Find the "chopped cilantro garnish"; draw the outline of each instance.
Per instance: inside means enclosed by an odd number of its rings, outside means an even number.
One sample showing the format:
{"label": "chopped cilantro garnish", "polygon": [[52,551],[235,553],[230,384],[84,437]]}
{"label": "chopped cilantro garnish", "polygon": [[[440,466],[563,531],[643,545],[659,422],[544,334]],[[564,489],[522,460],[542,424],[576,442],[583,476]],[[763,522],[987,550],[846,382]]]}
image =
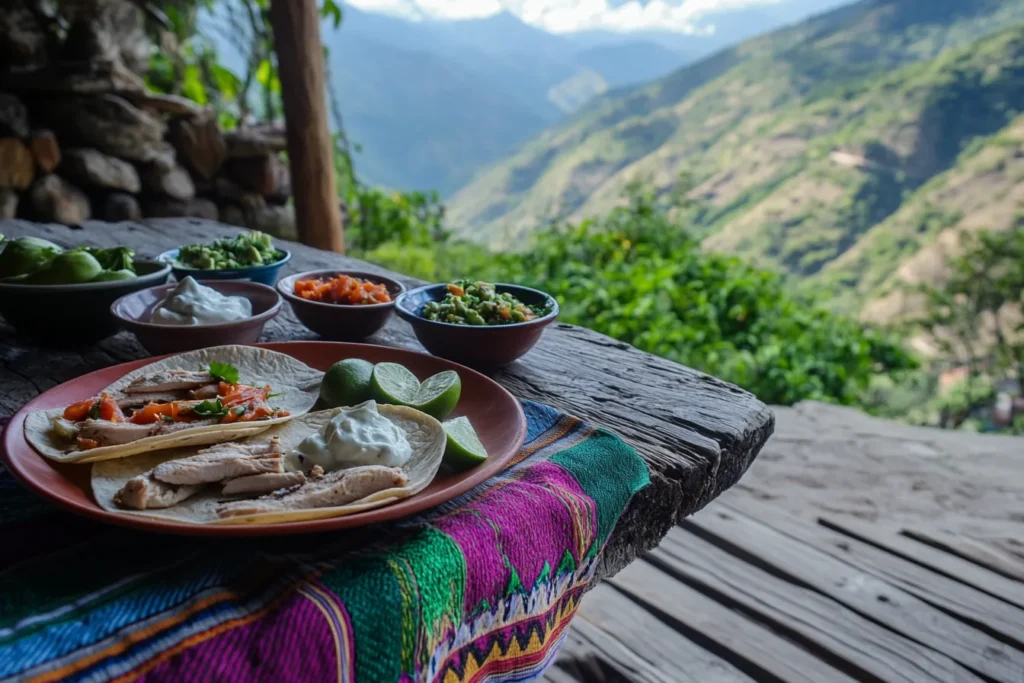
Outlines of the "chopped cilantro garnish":
{"label": "chopped cilantro garnish", "polygon": [[228,409],[224,406],[219,398],[214,400],[207,400],[193,407],[192,410],[195,414],[201,417],[221,417],[228,414]]}
{"label": "chopped cilantro garnish", "polygon": [[162,414],[160,417],[164,422],[173,423],[176,421],[171,417],[172,416]]}
{"label": "chopped cilantro garnish", "polygon": [[89,411],[88,416],[91,419],[97,420],[101,418],[101,400],[97,400],[92,406]]}
{"label": "chopped cilantro garnish", "polygon": [[214,361],[210,363],[209,372],[214,378],[219,379],[229,384],[238,384],[239,380],[239,372],[237,368],[231,364]]}
{"label": "chopped cilantro garnish", "polygon": [[281,392],[276,392],[268,395],[267,398],[268,399],[282,396],[284,394]]}

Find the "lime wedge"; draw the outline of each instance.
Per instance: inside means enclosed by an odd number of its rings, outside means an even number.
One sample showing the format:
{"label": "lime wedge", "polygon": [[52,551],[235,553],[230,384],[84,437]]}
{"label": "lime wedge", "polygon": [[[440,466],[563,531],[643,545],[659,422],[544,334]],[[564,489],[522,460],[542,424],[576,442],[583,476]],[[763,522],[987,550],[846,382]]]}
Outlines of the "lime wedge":
{"label": "lime wedge", "polygon": [[373,363],[360,359],[351,358],[335,363],[325,374],[322,380],[320,388],[320,405],[325,408],[347,407],[357,405],[371,398],[371,378],[374,367]]}
{"label": "lime wedge", "polygon": [[486,460],[488,456],[476,433],[467,417],[459,417],[442,424],[447,435],[447,444],[443,460],[444,464],[455,470],[463,470],[471,468]]}
{"label": "lime wedge", "polygon": [[442,420],[453,412],[461,395],[461,380],[455,371],[445,371],[431,377],[421,384],[415,376],[403,366],[395,363],[379,363],[374,368],[371,378],[372,395],[378,402],[413,407],[437,419]]}

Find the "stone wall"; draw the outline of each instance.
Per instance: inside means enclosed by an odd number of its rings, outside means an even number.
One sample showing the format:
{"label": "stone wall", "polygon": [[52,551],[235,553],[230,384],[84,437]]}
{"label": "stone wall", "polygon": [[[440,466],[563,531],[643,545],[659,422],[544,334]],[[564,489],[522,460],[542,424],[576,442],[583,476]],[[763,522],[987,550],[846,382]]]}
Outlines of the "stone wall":
{"label": "stone wall", "polygon": [[[152,217],[195,216],[260,230],[285,238],[296,237],[288,166],[280,156],[286,146],[283,128],[265,125],[223,132],[213,113],[182,97],[149,92],[141,77],[153,49],[143,29],[143,15],[137,6],[124,0],[93,0],[60,19],[60,28],[48,24],[48,16],[29,0],[0,0],[0,218],[22,217],[30,220],[75,224],[90,219],[116,221]],[[77,3],[65,3],[61,11],[78,7]]]}

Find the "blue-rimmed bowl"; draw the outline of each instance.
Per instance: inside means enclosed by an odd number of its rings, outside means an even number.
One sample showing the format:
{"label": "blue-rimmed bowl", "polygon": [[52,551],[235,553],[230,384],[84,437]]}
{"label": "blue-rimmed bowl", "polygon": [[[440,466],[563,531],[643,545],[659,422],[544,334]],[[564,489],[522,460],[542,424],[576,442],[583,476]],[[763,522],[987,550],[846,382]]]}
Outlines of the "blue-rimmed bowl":
{"label": "blue-rimmed bowl", "polygon": [[528,322],[505,325],[485,326],[460,325],[429,320],[423,317],[423,308],[430,302],[443,300],[447,293],[447,283],[439,283],[410,290],[395,299],[395,310],[402,319],[410,323],[418,340],[431,354],[458,362],[476,369],[488,371],[508,365],[525,354],[537,343],[545,327],[556,320],[559,312],[558,303],[553,297],[539,290],[511,284],[495,283],[497,292],[510,294],[527,305],[538,306],[547,312],[542,316]]}
{"label": "blue-rimmed bowl", "polygon": [[158,261],[169,264],[176,279],[180,281],[186,277],[190,276],[197,280],[248,280],[273,287],[277,282],[281,268],[290,261],[291,255],[289,251],[277,248],[285,257],[273,263],[245,268],[204,270],[185,267],[177,263],[179,249],[175,249],[164,252],[157,257]]}

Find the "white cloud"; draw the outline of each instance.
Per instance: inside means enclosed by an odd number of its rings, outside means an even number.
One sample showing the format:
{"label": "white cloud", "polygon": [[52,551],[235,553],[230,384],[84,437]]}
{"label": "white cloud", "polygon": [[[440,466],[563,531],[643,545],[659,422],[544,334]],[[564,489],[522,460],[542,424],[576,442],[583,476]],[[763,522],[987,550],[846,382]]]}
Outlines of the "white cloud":
{"label": "white cloud", "polygon": [[364,10],[387,13],[414,19],[462,19],[486,17],[507,9],[527,23],[559,34],[590,29],[605,29],[627,32],[648,29],[656,29],[687,33],[701,32],[709,28],[701,25],[699,20],[710,13],[756,5],[778,4],[787,0],[648,0],[644,2],[632,0],[615,5],[607,0],[347,0],[353,5]]}

